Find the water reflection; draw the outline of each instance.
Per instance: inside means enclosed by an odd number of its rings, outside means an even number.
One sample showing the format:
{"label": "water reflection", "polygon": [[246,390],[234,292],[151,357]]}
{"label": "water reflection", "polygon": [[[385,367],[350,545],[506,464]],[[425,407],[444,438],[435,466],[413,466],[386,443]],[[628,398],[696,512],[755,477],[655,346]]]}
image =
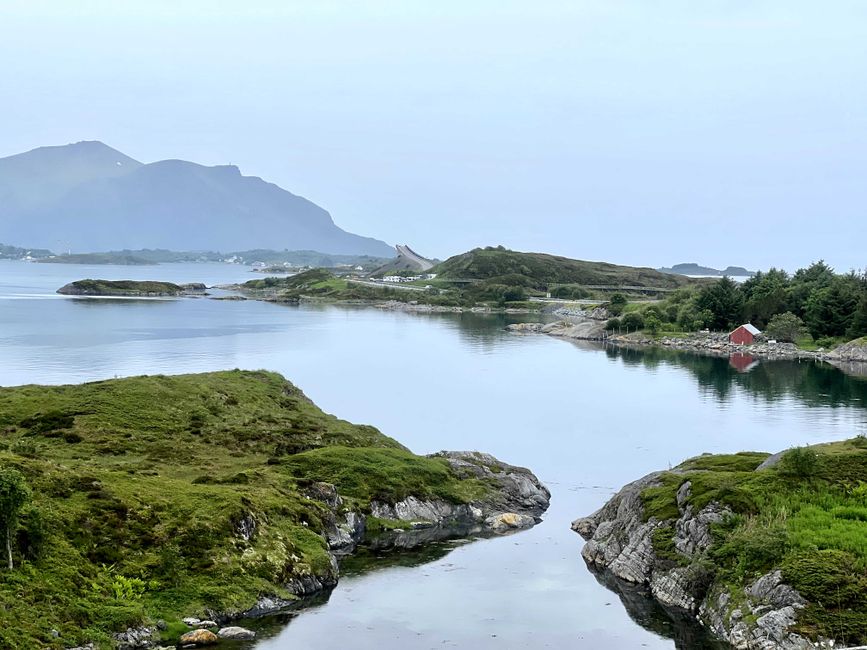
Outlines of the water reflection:
{"label": "water reflection", "polygon": [[641,367],[653,370],[663,366],[682,368],[692,374],[700,388],[724,402],[732,399],[735,391],[739,390],[768,402],[775,402],[783,398],[794,398],[806,405],[814,407],[862,406],[867,403],[867,380],[849,377],[830,364],[821,362],[789,360],[773,361],[758,361],[749,355],[733,358],[704,356],[682,351],[659,349],[634,349],[609,346],[604,351],[610,359],[621,361],[626,367]]}
{"label": "water reflection", "polygon": [[587,567],[599,583],[617,595],[629,616],[633,621],[648,631],[673,640],[677,650],[725,650],[731,646],[715,640],[707,634],[706,630],[692,617],[686,612],[667,609],[651,598],[646,588],[619,580],[609,572],[597,572]]}

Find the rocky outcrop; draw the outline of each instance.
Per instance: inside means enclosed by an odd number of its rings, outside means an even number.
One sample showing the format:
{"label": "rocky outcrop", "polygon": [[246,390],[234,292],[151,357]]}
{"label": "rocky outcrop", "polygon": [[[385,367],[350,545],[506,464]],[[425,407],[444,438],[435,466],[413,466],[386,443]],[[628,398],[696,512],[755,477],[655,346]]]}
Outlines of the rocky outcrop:
{"label": "rocky outcrop", "polygon": [[409,548],[440,539],[484,533],[500,534],[531,527],[537,523],[549,504],[550,493],[529,470],[504,463],[490,455],[477,452],[440,452],[432,456],[445,458],[455,474],[464,479],[477,479],[496,487],[483,498],[469,503],[457,504],[438,499],[420,499],[412,496],[392,504],[375,501],[371,504],[371,515],[379,519],[410,523],[409,528],[391,530],[374,543],[378,549],[390,545],[402,548]]}
{"label": "rocky outcrop", "polygon": [[[530,470],[505,463],[490,455],[478,452],[443,451],[430,456],[445,459],[454,475],[461,479],[476,479],[491,487],[486,494],[471,503],[452,503],[445,500],[409,496],[397,502],[372,501],[367,511],[363,511],[343,498],[333,484],[317,482],[305,487],[305,496],[322,504],[323,534],[331,555],[331,566],[325,573],[292,577],[283,587],[297,597],[311,597],[328,591],[338,583],[337,557],[354,552],[361,544],[374,550],[413,548],[437,540],[482,534],[505,534],[531,527],[540,521],[549,504],[550,492]],[[217,624],[225,624],[233,620],[261,617],[299,607],[299,600],[266,595],[248,610],[229,612],[204,612]],[[257,522],[251,515],[242,515],[236,524],[236,535],[246,541],[256,534]],[[368,514],[383,522],[394,522],[393,529],[370,536],[367,529]],[[201,621],[195,617],[183,620],[189,627],[198,627]]]}
{"label": "rocky outcrop", "polygon": [[[658,603],[675,611],[686,611],[703,624],[716,637],[742,650],[804,650],[817,647],[832,647],[833,643],[822,640],[813,642],[791,631],[798,610],[806,603],[795,589],[783,583],[781,572],[775,571],[761,577],[734,597],[727,588],[712,587],[712,578],[699,560],[712,541],[711,526],[722,521],[732,514],[729,509],[713,502],[697,510],[689,503],[691,483],[686,479],[677,492],[678,517],[670,519],[645,518],[641,494],[646,489],[660,485],[662,472],[656,472],[625,486],[596,513],[574,521],[571,528],[587,540],[581,555],[592,570],[612,576],[618,580],[645,587]],[[675,552],[660,553],[654,546],[654,534],[670,539]]]}

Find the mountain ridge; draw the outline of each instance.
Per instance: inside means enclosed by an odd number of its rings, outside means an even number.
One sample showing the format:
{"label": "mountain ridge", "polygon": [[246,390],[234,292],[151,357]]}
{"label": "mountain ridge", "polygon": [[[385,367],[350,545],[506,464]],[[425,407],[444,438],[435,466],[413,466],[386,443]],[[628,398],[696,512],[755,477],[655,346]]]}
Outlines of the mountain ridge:
{"label": "mountain ridge", "polygon": [[40,148],[0,159],[0,241],[25,241],[34,246],[82,251],[141,248],[236,250],[264,248],[307,249],[333,254],[364,254],[390,258],[393,249],[384,242],[345,231],[338,227],[325,209],[258,176],[244,176],[236,165],[207,166],[175,158],[144,164],[98,141],[83,141],[75,144]]}

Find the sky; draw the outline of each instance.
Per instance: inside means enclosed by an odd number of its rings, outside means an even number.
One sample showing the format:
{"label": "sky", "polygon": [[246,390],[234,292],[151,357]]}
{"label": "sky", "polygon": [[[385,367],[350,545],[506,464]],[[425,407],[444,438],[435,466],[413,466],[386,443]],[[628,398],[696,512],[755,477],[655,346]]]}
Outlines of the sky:
{"label": "sky", "polygon": [[206,164],[234,164],[324,206],[342,228],[395,243],[408,243],[422,254],[444,258],[476,246],[493,245],[637,265],[658,266],[693,261],[720,268],[730,265],[795,268],[823,258],[839,270],[867,267],[867,1],[705,0],[364,1],[78,0],[0,0],[0,157],[51,144],[98,139],[143,162],[177,157]]}

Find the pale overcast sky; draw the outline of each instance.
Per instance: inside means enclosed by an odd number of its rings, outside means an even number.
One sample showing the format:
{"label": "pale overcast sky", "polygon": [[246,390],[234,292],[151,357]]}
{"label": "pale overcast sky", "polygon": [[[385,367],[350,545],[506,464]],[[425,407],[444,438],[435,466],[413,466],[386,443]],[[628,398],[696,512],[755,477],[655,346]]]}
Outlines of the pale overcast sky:
{"label": "pale overcast sky", "polygon": [[794,268],[822,257],[840,270],[867,265],[867,3],[862,0],[649,0],[328,2],[184,0],[65,1],[0,0],[0,157],[41,146],[96,138],[144,162],[178,157],[208,164],[232,163],[324,206],[344,229],[415,247],[422,254],[445,257],[480,244],[653,266],[686,261]]}

